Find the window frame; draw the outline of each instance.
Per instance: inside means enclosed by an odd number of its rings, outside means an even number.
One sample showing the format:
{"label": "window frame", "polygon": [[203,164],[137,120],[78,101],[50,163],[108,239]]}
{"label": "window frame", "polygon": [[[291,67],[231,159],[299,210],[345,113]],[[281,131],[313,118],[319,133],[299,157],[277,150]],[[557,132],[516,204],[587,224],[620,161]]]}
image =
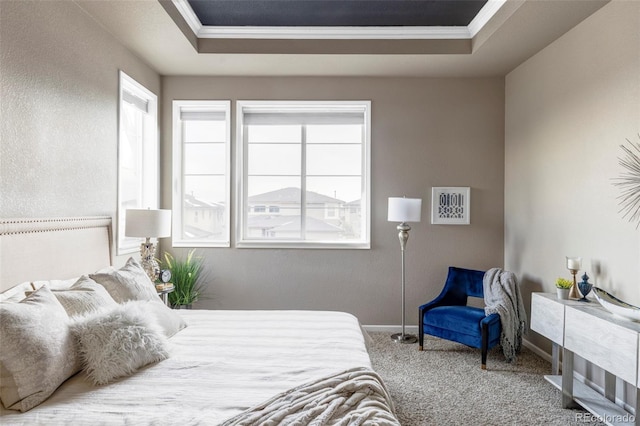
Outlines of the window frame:
{"label": "window frame", "polygon": [[[172,149],[172,243],[172,247],[230,247],[231,243],[231,170],[231,101],[227,100],[172,100],[172,124],[173,128]],[[214,111],[224,112],[225,116],[225,205],[224,220],[228,223],[224,240],[196,239],[182,239],[183,201],[185,178],[183,172],[184,168],[183,147],[184,143],[183,138],[184,134],[180,114],[183,107],[205,108],[210,107]]]}
{"label": "window frame", "polygon": [[[143,238],[125,238],[124,234],[125,230],[126,208],[148,208],[157,209],[159,205],[159,149],[158,126],[158,102],[157,95],[152,92],[123,71],[119,69],[118,110],[118,151],[117,155],[118,173],[116,228],[116,255],[124,255],[138,252]],[[122,156],[124,148],[123,144],[124,120],[123,108],[125,101],[125,91],[147,103],[147,122],[143,124],[145,129],[141,146],[140,158],[144,161],[139,161],[136,167],[140,175],[141,185],[141,191],[135,206],[123,207],[123,185]]]}
{"label": "window frame", "polygon": [[[303,101],[288,101],[274,100],[270,101],[238,100],[236,104],[236,130],[235,134],[236,152],[236,167],[235,186],[236,190],[235,217],[235,247],[240,248],[283,248],[306,249],[370,249],[371,245],[371,177],[370,172],[371,166],[371,100]],[[361,208],[361,239],[356,241],[326,241],[300,240],[266,240],[250,239],[245,236],[245,225],[248,219],[248,211],[246,207],[248,159],[247,139],[245,136],[244,109],[249,108],[274,107],[274,106],[289,107],[301,107],[356,106],[363,107],[363,128],[361,166],[362,189]]]}

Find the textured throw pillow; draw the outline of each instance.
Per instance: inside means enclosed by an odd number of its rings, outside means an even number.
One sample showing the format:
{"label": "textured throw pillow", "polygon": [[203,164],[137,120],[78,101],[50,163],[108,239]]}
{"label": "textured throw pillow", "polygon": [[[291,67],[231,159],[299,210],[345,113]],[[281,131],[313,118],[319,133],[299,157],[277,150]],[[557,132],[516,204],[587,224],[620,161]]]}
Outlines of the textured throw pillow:
{"label": "textured throw pillow", "polygon": [[105,271],[100,271],[94,274],[90,274],[89,277],[105,288],[111,296],[118,304],[132,300],[158,300],[158,295],[154,285],[138,262],[132,258],[129,258],[125,265],[119,269],[112,269]]}
{"label": "textured throw pillow", "polygon": [[5,408],[24,412],[38,405],[46,399],[68,378],[78,371],[80,366],[76,352],[75,343],[69,327],[69,318],[63,307],[46,285],[18,303],[0,303],[0,398]]}
{"label": "textured throw pillow", "polygon": [[104,287],[95,282],[87,276],[82,276],[67,290],[54,290],[53,293],[64,308],[70,317],[81,315],[107,307],[115,307],[117,304]]}
{"label": "textured throw pillow", "polygon": [[88,314],[83,317],[78,317],[71,327],[78,343],[78,348],[84,371],[95,384],[106,384],[117,378],[130,375],[143,366],[166,359],[169,355],[167,339],[157,325],[153,323],[150,312],[146,309],[144,303],[136,302],[128,302],[111,309]]}

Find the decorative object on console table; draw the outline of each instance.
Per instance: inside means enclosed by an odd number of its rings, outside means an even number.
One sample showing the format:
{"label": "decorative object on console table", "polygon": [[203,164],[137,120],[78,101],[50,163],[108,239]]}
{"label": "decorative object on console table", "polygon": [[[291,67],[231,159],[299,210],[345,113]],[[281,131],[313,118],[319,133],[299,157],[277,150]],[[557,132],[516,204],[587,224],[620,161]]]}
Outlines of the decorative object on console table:
{"label": "decorative object on console table", "polygon": [[566,257],[567,264],[567,268],[573,276],[573,285],[570,290],[569,297],[575,299],[579,297],[577,289],[576,274],[580,270],[582,258],[580,257]]}
{"label": "decorative object on console table", "polygon": [[569,293],[571,288],[573,284],[571,281],[564,278],[558,278],[556,281],[557,295],[558,299],[564,300],[568,300],[569,298]]}
{"label": "decorative object on console table", "polygon": [[592,284],[588,282],[589,277],[588,276],[586,272],[582,275],[582,280],[579,284],[578,282],[578,287],[579,291],[582,296],[582,298],[578,300],[580,301],[589,303],[590,301],[585,297],[588,295],[592,288]]}
{"label": "decorative object on console table", "polygon": [[388,221],[401,223],[396,227],[399,232],[398,237],[400,242],[402,267],[401,272],[402,304],[402,326],[401,333],[394,334],[390,337],[396,342],[405,343],[415,343],[418,338],[414,335],[409,335],[405,334],[405,254],[406,244],[408,240],[410,227],[406,222],[420,222],[421,218],[421,208],[422,200],[416,198],[394,197],[389,197],[388,202]]}
{"label": "decorative object on console table", "polygon": [[126,211],[125,230],[125,235],[132,237],[141,237],[147,239],[140,245],[141,255],[141,265],[153,283],[157,280],[160,269],[155,257],[156,247],[150,240],[152,238],[162,238],[171,236],[171,210],[147,209],[129,209]]}
{"label": "decorative object on console table", "polygon": [[194,256],[196,250],[192,248],[189,252],[185,260],[177,259],[168,252],[165,252],[164,259],[164,266],[171,271],[171,278],[173,282],[174,291],[169,294],[169,302],[171,306],[176,309],[191,309],[193,303],[199,299],[201,292],[202,269],[203,265],[201,257]]}
{"label": "decorative object on console table", "polygon": [[432,200],[431,223],[436,224],[462,225],[466,225],[470,224],[470,187],[432,187]]}
{"label": "decorative object on console table", "polygon": [[594,286],[593,291],[595,296],[599,303],[607,310],[613,314],[628,319],[636,321],[640,321],[640,307],[632,305],[619,299],[602,289]]}

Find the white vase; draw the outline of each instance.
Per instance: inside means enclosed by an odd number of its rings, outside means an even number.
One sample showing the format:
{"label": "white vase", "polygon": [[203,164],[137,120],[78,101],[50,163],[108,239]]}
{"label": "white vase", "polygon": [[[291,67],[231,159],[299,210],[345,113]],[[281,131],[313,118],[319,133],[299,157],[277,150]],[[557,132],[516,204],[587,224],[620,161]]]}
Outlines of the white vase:
{"label": "white vase", "polygon": [[567,300],[569,299],[569,295],[570,289],[568,288],[557,288],[557,298],[563,300]]}

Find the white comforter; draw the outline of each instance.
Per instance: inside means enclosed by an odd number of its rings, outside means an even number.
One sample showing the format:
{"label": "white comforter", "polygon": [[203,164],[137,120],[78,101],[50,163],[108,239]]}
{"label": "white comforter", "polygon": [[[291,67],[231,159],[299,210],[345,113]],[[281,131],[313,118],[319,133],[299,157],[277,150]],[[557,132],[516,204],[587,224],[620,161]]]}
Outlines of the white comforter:
{"label": "white comforter", "polygon": [[356,318],[346,313],[310,311],[179,311],[189,326],[170,339],[173,349],[169,359],[143,369],[131,376],[104,386],[92,386],[82,372],[68,380],[43,404],[25,413],[2,409],[0,424],[93,425],[215,425],[271,398],[275,395],[314,380],[356,367],[371,367],[363,336]]}

